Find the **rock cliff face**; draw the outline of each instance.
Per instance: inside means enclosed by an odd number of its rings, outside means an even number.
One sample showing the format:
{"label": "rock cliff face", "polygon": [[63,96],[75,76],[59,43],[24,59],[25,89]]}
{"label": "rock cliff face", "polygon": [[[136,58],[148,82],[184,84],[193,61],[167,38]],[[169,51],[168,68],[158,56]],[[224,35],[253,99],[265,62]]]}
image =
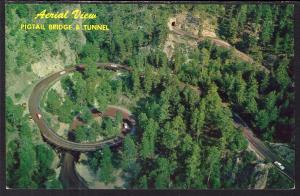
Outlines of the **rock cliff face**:
{"label": "rock cliff face", "polygon": [[265,189],[267,184],[269,168],[272,166],[270,164],[258,163],[255,167],[253,173],[253,178],[254,176],[253,183],[249,188],[258,189]]}
{"label": "rock cliff face", "polygon": [[[14,31],[11,24],[11,26],[6,26],[6,43],[13,49],[9,50],[7,46],[6,69],[6,81],[7,91],[7,95],[13,98],[14,102],[20,104],[27,102],[33,87],[39,78],[62,69],[66,66],[75,64],[78,58],[78,52],[80,51],[80,47],[84,46],[86,42],[86,38],[83,31],[77,31],[59,32],[55,42],[51,42],[51,47],[44,38],[37,41],[40,46],[39,51],[42,51],[42,56],[35,51],[35,48],[27,43],[26,31],[19,30],[15,33],[19,36],[16,40],[16,35],[10,36],[10,32]],[[20,48],[22,45],[22,50],[18,51],[26,51],[25,58],[21,59],[24,63],[17,66],[16,60],[18,56],[18,52],[15,52],[15,48]],[[80,5],[70,5],[65,8],[72,10],[76,8],[80,10]],[[17,25],[20,20],[16,14],[14,14],[14,21]],[[22,98],[16,99],[15,97],[16,92],[22,94]],[[81,25],[82,20],[78,19],[72,22]],[[15,73],[14,68],[18,68],[19,73]]]}
{"label": "rock cliff face", "polygon": [[[215,19],[210,18],[206,16],[202,16],[184,12],[176,15],[170,18],[167,24],[169,29],[170,29],[174,26],[179,29],[186,31],[194,35],[199,37],[203,36],[216,37],[215,28],[216,28]],[[164,51],[169,59],[171,58],[174,52],[176,46],[177,48],[179,44],[184,44],[190,47],[195,48],[197,47],[197,42],[194,40],[189,40],[183,39],[183,37],[176,34],[169,33],[167,37],[167,39],[164,45]]]}
{"label": "rock cliff face", "polygon": [[[72,65],[76,63],[78,53],[72,48],[72,44],[73,46],[76,41],[76,45],[83,46],[86,42],[86,38],[83,32],[81,31],[71,31],[66,34],[60,33],[54,48],[49,49],[49,52],[44,53],[43,57],[37,62],[35,62],[32,66],[32,70],[37,76],[42,77],[50,73],[60,70],[67,65]],[[80,10],[80,5],[70,5],[70,6],[66,8],[71,10],[76,8]],[[77,20],[73,20],[73,25],[78,24],[78,25],[82,25],[82,21],[83,20],[79,19]],[[56,51],[54,55],[53,51]]]}

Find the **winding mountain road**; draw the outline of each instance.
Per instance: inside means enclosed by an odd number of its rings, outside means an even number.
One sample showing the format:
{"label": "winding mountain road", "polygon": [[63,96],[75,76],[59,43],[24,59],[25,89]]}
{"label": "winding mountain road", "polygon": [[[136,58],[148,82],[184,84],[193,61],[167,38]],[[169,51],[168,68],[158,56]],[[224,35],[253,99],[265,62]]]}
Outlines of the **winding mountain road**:
{"label": "winding mountain road", "polygon": [[[239,114],[234,114],[234,127],[242,129],[243,133],[245,137],[248,141],[250,145],[255,151],[257,153],[263,158],[269,161],[282,173],[287,176],[290,180],[294,182],[294,170],[291,166],[287,161],[283,160],[260,140],[254,135],[252,131],[249,127],[238,115]],[[188,37],[194,39],[198,42],[204,41],[206,39],[210,40],[214,45],[225,48],[231,49],[235,52],[236,56],[244,61],[252,64],[254,62],[253,58],[246,54],[238,50],[226,42],[217,38],[211,37],[200,37],[190,33],[182,30],[174,26],[173,27],[169,21],[168,26],[170,31],[176,34]],[[267,68],[260,64],[256,64],[257,68],[268,74],[271,72]],[[282,170],[278,165],[274,164],[276,161],[282,163],[286,167]]]}
{"label": "winding mountain road", "polygon": [[[32,92],[30,96],[28,105],[30,114],[37,125],[42,135],[46,141],[60,148],[65,150],[70,151],[84,152],[93,151],[103,148],[104,144],[110,146],[110,147],[119,145],[123,141],[123,137],[119,136],[115,137],[115,138],[103,141],[87,143],[78,143],[66,140],[61,137],[54,131],[48,126],[43,117],[39,118],[37,114],[41,114],[40,101],[43,95],[50,87],[52,85],[62,77],[68,74],[86,67],[83,65],[77,65],[77,66],[65,69],[50,75],[46,77],[37,83]],[[277,167],[279,171],[286,175],[290,180],[294,181],[294,170],[290,166],[286,165],[284,170],[282,170],[273,162],[277,161],[282,163],[286,163],[278,157],[271,149],[267,147],[264,143],[257,138],[243,120],[238,117],[234,119],[235,126],[242,129],[245,137],[253,148],[258,154],[262,155],[262,157],[271,162]],[[122,65],[113,63],[97,63],[97,67],[101,67],[110,70],[132,71],[132,69],[126,65]],[[121,111],[123,118],[135,123],[133,116],[125,111]],[[214,40],[213,44],[220,45],[230,47],[229,43]],[[175,30],[175,32],[184,35],[195,38],[195,39],[199,40],[199,38],[188,34],[181,31]],[[243,53],[241,58],[250,62],[253,61],[252,58]],[[73,161],[67,161],[73,158],[66,154],[67,158],[66,161],[74,163]],[[74,169],[74,165],[63,164],[70,167],[69,168]],[[196,89],[200,92],[196,86],[191,89]],[[76,186],[84,186],[82,183]],[[181,86],[184,85],[181,81]],[[239,50],[238,53],[242,53]],[[192,85],[184,84],[190,86]]]}
{"label": "winding mountain road", "polygon": [[[40,100],[42,97],[44,92],[53,84],[66,74],[76,71],[79,68],[76,66],[72,68],[67,68],[61,71],[55,73],[47,77],[42,80],[35,86],[29,99],[29,103],[28,104],[30,115],[37,125],[42,135],[49,143],[53,144],[59,148],[70,151],[76,151],[83,152],[94,151],[102,148],[106,145],[111,146],[119,145],[122,141],[122,137],[118,137],[104,141],[87,143],[78,143],[66,140],[61,137],[54,131],[49,127],[43,118],[38,118],[37,114],[41,114],[40,105]],[[121,110],[123,117],[127,117],[127,120],[134,122],[134,120],[132,116]],[[113,68],[110,63],[105,64],[100,63],[96,65],[99,67],[104,67]],[[122,70],[123,65],[119,65]],[[64,70],[65,74],[61,74]],[[82,68],[84,67],[79,67]]]}
{"label": "winding mountain road", "polygon": [[[228,43],[220,39],[212,37],[207,37],[209,36],[204,37],[200,37],[175,27],[169,25],[169,27],[170,31],[176,34],[188,37],[194,39],[198,42],[204,41],[206,39],[210,40],[214,45],[228,49],[232,49],[236,55],[238,57],[244,61],[249,63],[251,64],[255,62],[252,57],[238,50]],[[256,64],[257,68],[267,73],[268,74],[270,73],[269,69],[268,69],[264,66],[260,64]]]}

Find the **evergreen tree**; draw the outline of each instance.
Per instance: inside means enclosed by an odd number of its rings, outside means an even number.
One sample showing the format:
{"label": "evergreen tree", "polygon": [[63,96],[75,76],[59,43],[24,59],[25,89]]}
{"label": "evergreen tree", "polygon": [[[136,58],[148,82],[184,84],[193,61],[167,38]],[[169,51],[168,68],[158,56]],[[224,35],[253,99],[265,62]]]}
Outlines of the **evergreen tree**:
{"label": "evergreen tree", "polygon": [[48,111],[54,114],[58,114],[58,112],[61,106],[61,99],[59,95],[56,91],[56,90],[51,89],[48,93],[46,103]]}
{"label": "evergreen tree", "polygon": [[102,152],[103,152],[102,158],[100,162],[100,167],[98,171],[99,179],[105,183],[106,184],[113,182],[115,179],[114,175],[113,174],[113,167],[111,157],[112,159],[112,154],[109,147],[107,145],[103,148]]}
{"label": "evergreen tree", "polygon": [[156,133],[158,128],[158,124],[152,119],[149,119],[149,121],[145,128],[145,130],[143,134],[141,148],[141,155],[143,159],[150,158],[154,156],[155,146]]}
{"label": "evergreen tree", "polygon": [[127,135],[124,140],[123,150],[122,155],[122,162],[121,164],[123,169],[126,171],[130,170],[131,167],[135,164],[137,157],[137,150],[134,142],[131,136]]}

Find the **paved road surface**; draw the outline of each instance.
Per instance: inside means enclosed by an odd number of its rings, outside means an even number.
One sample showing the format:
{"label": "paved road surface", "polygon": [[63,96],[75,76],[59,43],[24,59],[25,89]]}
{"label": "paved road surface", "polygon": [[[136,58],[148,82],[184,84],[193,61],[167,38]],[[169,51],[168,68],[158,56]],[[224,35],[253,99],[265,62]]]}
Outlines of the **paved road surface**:
{"label": "paved road surface", "polygon": [[[119,145],[122,141],[121,137],[99,142],[88,143],[82,144],[69,141],[62,138],[49,128],[46,123],[42,118],[39,120],[35,113],[40,113],[39,102],[43,92],[47,90],[49,86],[62,77],[59,71],[47,77],[39,82],[34,88],[29,100],[29,110],[31,115],[38,126],[44,138],[49,142],[63,149],[73,151],[79,151],[83,152],[88,151],[94,151],[101,148],[106,144],[110,146]],[[253,134],[249,127],[242,121],[235,119],[236,127],[242,127],[243,131],[245,137],[259,154],[260,154],[265,158],[273,163],[274,161],[278,161],[284,163],[282,160],[257,138]],[[120,65],[108,63],[106,64],[98,64],[98,67],[103,67],[108,69],[117,70],[119,69],[124,70],[132,70],[125,65]],[[287,165],[283,165],[287,168],[283,171],[278,168],[278,169],[292,180],[294,180],[294,170]],[[66,73],[65,74],[75,71],[76,67],[65,69]],[[132,120],[127,114],[123,112],[123,117]]]}
{"label": "paved road surface", "polygon": [[[101,148],[105,145],[114,146],[119,145],[122,141],[122,137],[118,137],[104,141],[98,142],[87,143],[83,144],[69,141],[62,138],[49,128],[43,118],[39,119],[36,114],[41,112],[39,105],[40,105],[40,100],[43,94],[47,89],[64,75],[75,71],[78,69],[84,69],[85,65],[78,65],[78,66],[61,70],[67,72],[62,75],[58,72],[48,76],[40,81],[34,88],[30,97],[28,105],[29,107],[29,111],[33,119],[39,128],[43,137],[50,143],[56,146],[65,150],[72,151],[77,151],[81,152],[94,151]],[[244,136],[249,142],[257,153],[261,155],[266,159],[272,162],[276,161],[280,162],[284,164],[285,162],[279,158],[276,154],[261,141],[256,137],[255,137],[250,129],[244,122],[240,122],[235,120],[235,126],[243,129]],[[111,70],[131,71],[131,68],[125,65],[116,64],[112,63],[97,63],[97,67],[102,67],[106,69]],[[294,180],[294,171],[289,165],[283,165],[286,167],[283,171],[275,165],[278,169],[292,180]],[[227,42],[213,38],[211,40],[217,45],[228,48],[231,47]],[[196,36],[182,31],[178,29],[173,29],[174,32],[183,35],[194,38],[198,40],[200,39]],[[251,62],[253,62],[252,58],[241,52],[235,49],[239,55],[238,56],[244,60]],[[127,114],[123,112],[123,116],[128,118]],[[132,120],[134,118],[130,116],[129,120]],[[197,89],[197,87],[193,87],[193,89]],[[70,158],[67,153],[68,160]],[[71,171],[73,166],[70,166]]]}
{"label": "paved road surface", "polygon": [[[112,146],[120,144],[122,142],[122,138],[118,137],[104,141],[98,142],[94,142],[82,144],[66,140],[61,137],[47,125],[43,118],[39,119],[36,114],[41,112],[39,105],[40,105],[40,100],[44,92],[53,84],[62,77],[61,72],[57,72],[47,77],[42,80],[35,86],[29,99],[28,105],[30,114],[35,122],[39,128],[43,137],[50,143],[55,145],[60,148],[71,151],[78,151],[82,152],[93,151],[100,149],[105,145]],[[76,66],[72,68],[68,68],[64,70],[67,74],[72,72],[76,70]],[[98,67],[104,67],[112,64],[98,64]],[[134,121],[132,117],[127,120]]]}
{"label": "paved road surface", "polygon": [[[262,157],[268,161],[270,161],[279,171],[285,175],[292,181],[294,181],[294,170],[292,166],[288,164],[285,160],[283,160],[267,146],[260,140],[256,137],[246,123],[236,114],[234,114],[234,124],[236,128],[241,128],[245,137],[248,141],[253,149]],[[275,160],[283,164],[285,168],[284,170],[281,170],[278,166],[274,164]]]}
{"label": "paved road surface", "polygon": [[86,182],[84,180],[77,172],[75,168],[75,162],[79,155],[79,153],[75,152],[65,152],[62,159],[63,159],[60,175],[60,179],[62,183],[64,188],[86,189],[88,186]]}
{"label": "paved road surface", "polygon": [[[243,120],[236,114],[235,115],[239,118],[234,118],[235,126],[241,128],[245,137],[248,141],[254,150],[264,158],[269,161],[272,162],[275,167],[282,173],[287,176],[290,180],[294,181],[294,170],[292,166],[288,164],[285,160],[283,160],[260,140],[256,137],[255,136],[251,130]],[[254,61],[251,57],[244,53],[238,50],[233,47],[228,43],[222,40],[216,38],[208,37],[199,37],[195,35],[172,26],[168,25],[170,30],[171,31],[177,34],[189,37],[190,38],[195,39],[198,41],[203,41],[204,39],[208,39],[212,41],[212,43],[218,46],[223,47],[229,49],[233,49],[239,58],[247,62],[251,63],[255,62]],[[285,168],[284,170],[281,170],[278,166],[274,164],[275,160],[283,164]],[[260,69],[268,73],[270,72],[267,68],[262,65],[257,65]]]}
{"label": "paved road surface", "polygon": [[[254,63],[254,62],[253,58],[246,54],[238,50],[232,46],[228,43],[220,39],[211,37],[200,37],[190,33],[182,30],[175,27],[171,27],[170,30],[176,34],[186,36],[190,38],[195,39],[200,42],[206,39],[210,40],[211,42],[217,46],[229,49],[233,49],[233,50],[240,59],[249,63]],[[257,64],[257,67],[262,70],[269,74],[270,72],[266,67],[260,64]]]}

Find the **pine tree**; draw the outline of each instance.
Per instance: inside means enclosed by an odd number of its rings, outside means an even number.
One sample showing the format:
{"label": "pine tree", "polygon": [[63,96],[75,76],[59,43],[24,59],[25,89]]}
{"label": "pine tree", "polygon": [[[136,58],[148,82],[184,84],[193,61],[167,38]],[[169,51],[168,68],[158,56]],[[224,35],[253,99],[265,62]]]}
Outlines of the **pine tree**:
{"label": "pine tree", "polygon": [[103,152],[102,158],[100,162],[100,167],[98,171],[99,179],[105,183],[106,184],[107,184],[114,181],[115,179],[115,177],[113,175],[113,167],[111,157],[112,159],[112,154],[109,147],[107,145],[103,148],[102,152]]}
{"label": "pine tree", "polygon": [[[202,181],[203,177],[199,169],[200,169],[201,160],[200,153],[200,149],[198,145],[198,144],[194,143],[193,146],[191,155],[187,158],[186,163],[186,179],[187,187],[190,188],[202,187],[203,186],[201,181]],[[195,184],[195,182],[201,183],[202,184]]]}
{"label": "pine tree", "polygon": [[172,170],[170,163],[168,160],[168,159],[160,157],[161,158],[158,158],[156,162],[157,162],[157,169],[153,172],[155,177],[154,178],[155,183],[155,188],[158,189],[164,189],[169,188],[170,181],[170,177]]}
{"label": "pine tree", "polygon": [[158,124],[153,119],[149,119],[148,123],[145,128],[145,130],[143,134],[141,148],[141,155],[143,159],[150,158],[152,158],[154,155],[155,147],[156,133],[158,128]]}
{"label": "pine tree", "polygon": [[130,170],[131,166],[133,166],[137,158],[137,150],[134,142],[130,135],[127,135],[124,140],[123,150],[122,155],[122,162],[121,164],[123,169],[126,171]]}
{"label": "pine tree", "polygon": [[59,95],[56,91],[56,90],[51,89],[48,93],[46,102],[47,108],[48,111],[54,114],[58,114],[58,112],[61,106],[61,99]]}

